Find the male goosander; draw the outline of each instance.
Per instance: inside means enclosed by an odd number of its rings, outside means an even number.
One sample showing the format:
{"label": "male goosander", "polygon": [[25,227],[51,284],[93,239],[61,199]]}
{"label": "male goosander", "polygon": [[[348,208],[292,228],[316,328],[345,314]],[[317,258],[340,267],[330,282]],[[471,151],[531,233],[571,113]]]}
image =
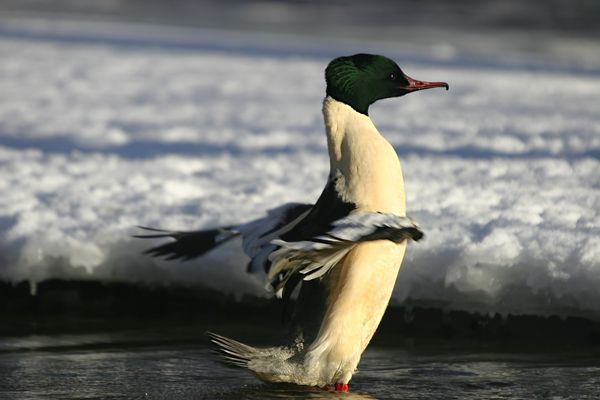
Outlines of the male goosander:
{"label": "male goosander", "polygon": [[147,228],[157,233],[137,237],[171,237],[176,240],[150,249],[146,253],[171,259],[192,259],[237,236],[241,236],[244,251],[251,259],[248,265],[248,271],[265,270],[271,287],[278,297],[288,300],[297,285],[301,285],[292,316],[292,339],[287,346],[256,348],[213,333],[207,333],[228,364],[248,369],[264,382],[283,382],[331,388],[345,392],[362,355],[377,328],[388,304],[408,240],[419,240],[423,235],[418,225],[406,215],[404,185],[400,163],[393,147],[378,131],[368,115],[369,105],[380,99],[398,97],[420,90],[448,86],[446,82],[426,82],[413,79],[404,74],[395,62],[383,56],[366,54],[335,58],[327,67],[325,73],[327,87],[323,107],[330,163],[330,172],[326,186],[315,204],[289,203],[267,212],[266,217],[240,225],[190,232],[173,232]]}

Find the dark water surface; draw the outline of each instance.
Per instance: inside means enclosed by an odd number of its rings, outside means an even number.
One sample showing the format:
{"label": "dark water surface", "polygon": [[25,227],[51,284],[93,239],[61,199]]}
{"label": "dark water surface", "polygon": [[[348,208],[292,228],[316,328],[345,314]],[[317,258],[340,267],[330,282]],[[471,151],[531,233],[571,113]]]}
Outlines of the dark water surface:
{"label": "dark water surface", "polygon": [[[365,354],[347,394],[289,385],[270,385],[261,383],[246,371],[227,368],[218,363],[199,332],[182,332],[175,329],[147,330],[133,330],[102,334],[38,335],[0,338],[0,399],[116,399],[258,399],[281,398],[458,399],[600,399],[600,358],[586,350],[553,352],[545,351],[511,353],[483,351],[475,348],[450,349],[446,346],[415,347],[404,344],[396,346],[371,346]],[[244,332],[240,331],[235,337],[244,338]]]}

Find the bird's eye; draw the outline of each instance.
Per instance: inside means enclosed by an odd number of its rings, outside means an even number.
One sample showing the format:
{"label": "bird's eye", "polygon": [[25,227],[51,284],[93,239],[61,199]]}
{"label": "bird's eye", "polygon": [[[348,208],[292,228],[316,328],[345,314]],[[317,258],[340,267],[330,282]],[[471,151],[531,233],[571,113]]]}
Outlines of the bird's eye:
{"label": "bird's eye", "polygon": [[392,80],[396,80],[396,75],[393,73],[392,72],[389,76],[390,79]]}

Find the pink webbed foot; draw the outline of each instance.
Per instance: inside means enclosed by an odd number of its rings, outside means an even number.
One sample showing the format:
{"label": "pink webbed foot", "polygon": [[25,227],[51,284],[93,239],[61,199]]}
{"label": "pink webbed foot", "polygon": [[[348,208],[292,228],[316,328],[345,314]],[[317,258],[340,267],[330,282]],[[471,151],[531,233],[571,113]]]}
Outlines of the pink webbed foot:
{"label": "pink webbed foot", "polygon": [[348,392],[349,388],[348,384],[344,383],[336,383],[335,386],[335,391]]}

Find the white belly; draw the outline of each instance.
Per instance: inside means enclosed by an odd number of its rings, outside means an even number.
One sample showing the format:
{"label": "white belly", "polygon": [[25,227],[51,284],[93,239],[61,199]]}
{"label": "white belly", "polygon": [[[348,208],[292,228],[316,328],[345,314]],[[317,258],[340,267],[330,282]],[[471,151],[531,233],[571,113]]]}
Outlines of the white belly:
{"label": "white belly", "polygon": [[322,380],[326,382],[345,381],[349,380],[357,366],[361,355],[375,332],[389,302],[406,247],[406,242],[398,244],[385,240],[360,243],[346,256],[342,263],[327,277],[329,288],[328,308],[317,339],[310,347],[307,361],[315,364],[311,368],[318,369]]}

